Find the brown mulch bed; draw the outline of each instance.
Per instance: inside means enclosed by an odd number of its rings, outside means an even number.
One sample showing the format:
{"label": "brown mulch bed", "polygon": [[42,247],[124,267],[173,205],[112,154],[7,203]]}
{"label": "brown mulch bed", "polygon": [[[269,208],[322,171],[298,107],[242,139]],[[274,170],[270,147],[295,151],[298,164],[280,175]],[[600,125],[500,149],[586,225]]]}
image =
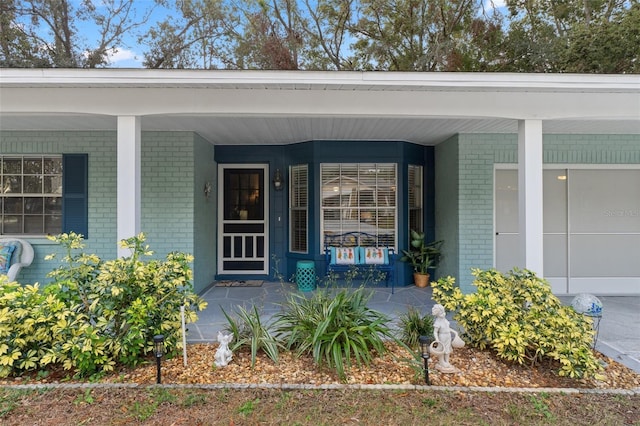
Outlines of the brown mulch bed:
{"label": "brown mulch bed", "polygon": [[[162,360],[162,384],[218,384],[222,383],[259,384],[411,384],[420,385],[424,384],[422,360],[410,362],[411,357],[407,350],[388,342],[389,353],[376,357],[370,366],[352,366],[345,382],[340,381],[334,372],[326,368],[316,366],[310,356],[295,357],[291,352],[281,352],[279,361],[276,365],[262,353],[258,354],[256,365],[252,370],[250,353],[246,351],[236,352],[232,361],[227,367],[219,368],[214,367],[214,355],[218,344],[188,344],[188,364],[184,368],[182,356]],[[433,386],[552,388],[631,389],[640,388],[640,374],[596,352],[605,367],[600,379],[578,380],[557,376],[557,364],[547,363],[532,368],[504,362],[489,352],[467,347],[453,351],[450,362],[461,371],[454,374],[443,374],[434,369],[434,359],[430,359],[430,379]],[[153,384],[156,380],[156,367],[154,358],[151,362],[133,369],[124,369],[102,378],[100,382],[121,383]],[[68,379],[68,372],[56,370],[46,377],[27,376],[0,380],[0,384],[74,382]]]}

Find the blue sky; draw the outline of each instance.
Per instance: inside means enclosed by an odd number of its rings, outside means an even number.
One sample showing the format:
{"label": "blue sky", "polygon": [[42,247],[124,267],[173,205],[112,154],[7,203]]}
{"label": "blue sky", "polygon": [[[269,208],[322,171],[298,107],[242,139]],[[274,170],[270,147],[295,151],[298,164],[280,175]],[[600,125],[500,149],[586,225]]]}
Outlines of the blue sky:
{"label": "blue sky", "polygon": [[[122,68],[142,68],[143,55],[143,51],[142,47],[138,45],[137,36],[134,34],[129,34],[124,37],[124,45],[117,47],[117,52],[113,52],[109,56],[109,67]],[[164,20],[168,14],[176,12],[160,6],[155,6],[153,13],[147,24],[147,29],[158,22]],[[136,7],[138,10],[137,14],[141,17],[147,9],[153,7],[155,3],[150,0],[136,0]],[[88,41],[96,40],[97,36],[91,38],[90,31],[95,31],[95,28],[91,29],[89,25],[82,31],[88,31],[87,36]],[[74,6],[78,7],[80,0],[74,0]],[[140,29],[136,29],[135,34],[144,32]]]}

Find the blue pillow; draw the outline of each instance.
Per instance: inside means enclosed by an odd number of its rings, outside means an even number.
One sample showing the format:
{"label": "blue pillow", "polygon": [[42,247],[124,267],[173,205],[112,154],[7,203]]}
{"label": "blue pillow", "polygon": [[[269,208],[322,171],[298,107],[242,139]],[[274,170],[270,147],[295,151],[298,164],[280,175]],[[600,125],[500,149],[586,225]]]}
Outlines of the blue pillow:
{"label": "blue pillow", "polygon": [[388,248],[380,247],[360,247],[359,260],[361,264],[382,264],[386,265],[390,263],[389,262]]}
{"label": "blue pillow", "polygon": [[330,247],[330,265],[352,265],[358,263],[358,253],[359,251],[357,247],[353,248],[353,247],[348,248],[342,247]]}
{"label": "blue pillow", "polygon": [[7,274],[9,269],[11,265],[11,259],[16,247],[14,244],[8,244],[6,245],[0,245],[0,274]]}
{"label": "blue pillow", "polygon": [[23,248],[21,243],[17,241],[5,241],[4,243],[0,243],[0,244],[8,246],[14,246],[15,250],[13,251],[12,258],[13,263],[20,261],[20,260],[22,256],[22,248]]}

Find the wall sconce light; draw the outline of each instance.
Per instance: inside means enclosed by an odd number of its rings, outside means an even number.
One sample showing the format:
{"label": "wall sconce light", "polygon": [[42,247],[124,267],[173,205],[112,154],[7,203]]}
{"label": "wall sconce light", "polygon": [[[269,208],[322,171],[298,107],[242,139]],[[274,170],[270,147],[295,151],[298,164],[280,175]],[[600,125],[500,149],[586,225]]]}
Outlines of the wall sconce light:
{"label": "wall sconce light", "polygon": [[205,197],[208,198],[212,190],[212,185],[210,182],[206,182],[203,189]]}
{"label": "wall sconce light", "polygon": [[156,358],[157,370],[157,384],[161,384],[161,359],[164,353],[164,335],[160,334],[153,337],[154,343],[154,353]]}
{"label": "wall sconce light", "polygon": [[284,179],[282,174],[279,168],[277,168],[274,174],[272,182],[273,182],[274,189],[277,191],[282,190],[284,187]]}
{"label": "wall sconce light", "polygon": [[430,385],[428,365],[428,361],[430,357],[430,353],[429,350],[432,338],[420,335],[419,338],[419,342],[421,351],[421,355],[424,360],[424,364],[425,384]]}

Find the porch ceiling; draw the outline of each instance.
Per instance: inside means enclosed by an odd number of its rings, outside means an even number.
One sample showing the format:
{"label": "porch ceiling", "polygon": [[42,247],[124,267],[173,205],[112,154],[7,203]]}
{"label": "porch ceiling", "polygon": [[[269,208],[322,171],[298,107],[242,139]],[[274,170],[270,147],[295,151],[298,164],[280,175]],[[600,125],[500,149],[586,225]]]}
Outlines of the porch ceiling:
{"label": "porch ceiling", "polygon": [[0,130],[116,130],[118,115],[141,116],[142,131],[194,131],[215,145],[246,144],[287,144],[311,140],[399,140],[428,145],[434,145],[458,133],[516,133],[519,119],[541,119],[544,133],[594,134],[640,134],[640,76],[448,73],[220,71],[158,70],[26,70],[0,69]]}
{"label": "porch ceiling", "polygon": [[[191,116],[158,115],[142,117],[142,131],[195,131],[214,145],[271,145],[288,144],[311,140],[399,140],[425,145],[435,145],[458,133],[517,133],[517,120],[496,118],[476,119],[467,118],[381,117],[305,117],[243,116]],[[0,130],[40,130],[49,131],[96,130],[116,131],[116,117],[91,115],[4,115],[0,120]],[[543,133],[582,134],[640,134],[640,120],[545,120],[543,124]]]}

